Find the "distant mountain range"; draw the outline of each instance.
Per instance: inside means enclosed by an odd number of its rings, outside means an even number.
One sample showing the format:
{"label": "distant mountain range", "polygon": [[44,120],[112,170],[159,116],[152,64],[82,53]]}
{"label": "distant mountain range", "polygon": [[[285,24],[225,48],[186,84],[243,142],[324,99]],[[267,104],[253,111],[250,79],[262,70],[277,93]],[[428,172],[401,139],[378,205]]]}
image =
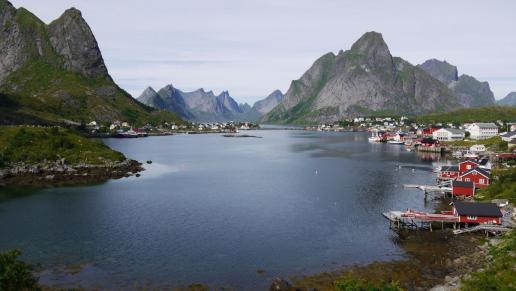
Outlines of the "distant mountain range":
{"label": "distant mountain range", "polygon": [[47,25],[29,11],[23,8],[16,9],[11,3],[5,0],[0,0],[0,124],[41,123],[58,123],[70,121],[87,122],[94,120],[107,122],[117,119],[134,123],[144,123],[161,120],[181,122],[174,114],[153,109],[138,102],[114,83],[108,72],[96,40],[90,28],[79,10],[72,8],[67,10],[57,19]]}
{"label": "distant mountain range", "polygon": [[264,99],[257,102],[252,106],[246,103],[242,104],[238,104],[230,95],[228,91],[224,91],[217,96],[211,91],[206,92],[203,88],[190,92],[185,92],[173,87],[172,85],[168,85],[156,92],[152,87],[146,88],[137,100],[145,104],[155,108],[168,110],[187,120],[204,122],[217,121],[255,121],[275,107],[283,98],[281,91],[277,90]]}
{"label": "distant mountain range", "polygon": [[381,34],[376,32],[367,32],[346,51],[341,51],[336,55],[330,52],[316,60],[310,69],[303,74],[301,78],[292,82],[282,102],[262,118],[261,122],[282,123],[313,123],[337,120],[355,115],[376,114],[421,114],[435,112],[445,112],[464,107],[476,107],[494,104],[494,98],[487,82],[480,82],[472,77],[465,75],[458,76],[456,67],[436,60],[430,60],[416,67],[401,58],[392,56]]}
{"label": "distant mountain range", "polygon": [[516,106],[516,92],[512,92],[507,95],[507,96],[502,99],[497,101],[498,106],[499,105],[510,106]]}

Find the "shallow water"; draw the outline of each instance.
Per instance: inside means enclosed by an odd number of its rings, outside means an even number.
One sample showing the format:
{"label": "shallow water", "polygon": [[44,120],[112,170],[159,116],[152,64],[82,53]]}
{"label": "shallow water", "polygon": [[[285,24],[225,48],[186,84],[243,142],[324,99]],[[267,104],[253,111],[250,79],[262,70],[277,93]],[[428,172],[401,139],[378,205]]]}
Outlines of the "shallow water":
{"label": "shallow water", "polygon": [[[130,289],[143,286],[156,288],[203,283],[213,287],[227,287],[239,289],[264,289],[276,278],[331,270],[343,265],[400,258],[404,255],[381,213],[388,210],[411,208],[430,211],[435,205],[424,201],[422,193],[401,188],[404,183],[432,183],[431,161],[396,145],[367,143],[367,133],[328,133],[297,131],[265,130],[252,132],[264,138],[225,138],[217,134],[152,137],[141,139],[105,139],[104,143],[139,161],[153,160],[141,176],[114,180],[98,185],[26,191],[13,197],[11,189],[0,189],[0,213],[0,249],[20,248],[28,261],[42,263],[47,271],[41,274],[43,283],[64,287],[76,286],[105,289]],[[65,271],[64,266],[78,265],[78,271]]]}

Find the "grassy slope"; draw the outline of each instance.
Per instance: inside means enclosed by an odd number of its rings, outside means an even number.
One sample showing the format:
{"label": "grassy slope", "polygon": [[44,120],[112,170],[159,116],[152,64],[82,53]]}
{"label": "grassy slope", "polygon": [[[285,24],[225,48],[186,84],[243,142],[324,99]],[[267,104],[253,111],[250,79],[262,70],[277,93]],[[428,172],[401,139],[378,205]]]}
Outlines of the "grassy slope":
{"label": "grassy slope", "polygon": [[466,147],[471,147],[472,145],[476,145],[480,144],[485,145],[488,150],[499,151],[506,151],[508,146],[507,142],[503,141],[500,136],[496,136],[491,138],[483,140],[464,140],[449,142],[441,142],[444,144],[451,145],[449,146]]}
{"label": "grassy slope", "polygon": [[[516,231],[512,230],[504,235],[500,240],[500,243],[495,246],[491,247],[490,252],[492,259],[485,269],[472,274],[471,278],[463,281],[462,290],[516,290]],[[488,201],[495,198],[504,199],[508,199],[512,204],[516,203],[516,168],[503,169],[493,172],[498,178],[488,187],[479,191],[475,198],[479,200]]]}
{"label": "grassy slope", "polygon": [[416,117],[416,121],[422,123],[456,123],[479,122],[490,122],[498,120],[507,121],[516,121],[516,107],[496,106],[491,107],[462,109],[448,113],[432,114]]}
{"label": "grassy slope", "polygon": [[125,159],[124,155],[111,149],[99,141],[83,137],[79,134],[71,130],[55,127],[51,128],[19,126],[2,126],[0,129],[0,166],[10,163],[18,162],[35,163],[46,161],[54,161],[60,158],[65,158],[68,164],[88,163],[91,164],[102,164],[106,161],[117,162]]}

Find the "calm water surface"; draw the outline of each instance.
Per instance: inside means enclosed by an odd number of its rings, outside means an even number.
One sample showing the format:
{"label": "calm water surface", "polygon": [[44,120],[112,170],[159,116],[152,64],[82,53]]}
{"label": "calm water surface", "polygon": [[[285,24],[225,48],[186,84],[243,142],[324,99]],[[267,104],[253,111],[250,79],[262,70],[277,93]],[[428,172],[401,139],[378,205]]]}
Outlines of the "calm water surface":
{"label": "calm water surface", "polygon": [[[252,132],[264,138],[225,138],[219,135],[181,135],[140,139],[106,139],[105,143],[138,161],[153,160],[139,178],[131,177],[91,186],[44,189],[0,200],[0,249],[20,248],[28,261],[42,263],[46,271],[41,274],[43,282],[52,285],[107,289],[131,289],[143,286],[157,288],[202,283],[215,287],[229,287],[239,289],[264,289],[277,276],[286,277],[331,270],[343,265],[401,258],[404,252],[395,244],[387,222],[380,213],[387,210],[412,208],[430,211],[434,205],[424,201],[422,193],[401,188],[403,183],[432,183],[431,163],[397,145],[367,143],[366,133],[328,133],[272,130]],[[4,195],[20,190],[0,189]]]}

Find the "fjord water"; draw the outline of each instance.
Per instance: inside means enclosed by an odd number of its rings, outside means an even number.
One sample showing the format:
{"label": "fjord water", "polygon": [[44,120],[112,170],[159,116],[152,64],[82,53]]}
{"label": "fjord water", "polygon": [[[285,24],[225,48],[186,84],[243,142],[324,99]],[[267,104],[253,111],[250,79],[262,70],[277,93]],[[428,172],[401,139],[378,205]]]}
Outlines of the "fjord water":
{"label": "fjord water", "polygon": [[104,143],[138,161],[153,160],[141,177],[131,177],[95,185],[26,191],[25,195],[12,195],[13,189],[1,189],[12,194],[0,201],[0,249],[19,248],[27,261],[41,263],[46,271],[41,274],[43,283],[59,286],[111,289],[129,289],[143,286],[160,288],[202,283],[215,287],[230,287],[238,289],[265,289],[274,277],[287,277],[331,270],[344,265],[402,258],[405,254],[396,244],[387,222],[381,215],[383,211],[409,208],[431,210],[434,204],[424,201],[422,193],[401,188],[403,183],[432,183],[431,163],[397,145],[367,143],[367,133],[328,133],[287,130],[265,130],[252,133],[264,138],[225,138],[218,134],[165,136],[140,139],[105,139]]}

